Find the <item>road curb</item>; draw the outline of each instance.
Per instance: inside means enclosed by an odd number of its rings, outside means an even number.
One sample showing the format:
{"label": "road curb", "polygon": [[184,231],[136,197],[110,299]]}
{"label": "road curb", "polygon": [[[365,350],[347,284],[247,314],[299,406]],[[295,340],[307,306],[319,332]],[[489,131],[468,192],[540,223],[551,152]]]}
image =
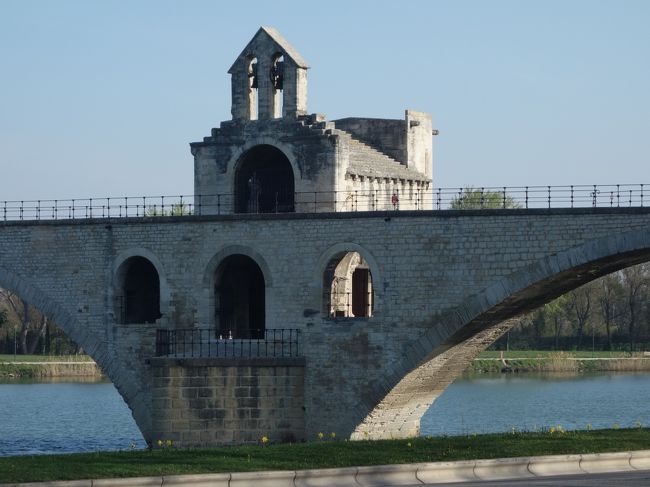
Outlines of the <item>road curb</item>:
{"label": "road curb", "polygon": [[562,455],[428,463],[354,467],[292,471],[274,471],[184,475],[107,479],[11,484],[0,484],[0,487],[124,487],[151,486],[168,487],[177,486],[200,487],[237,487],[241,486],[270,487],[371,487],[444,483],[468,481],[517,479],[591,473],[608,473],[650,469],[650,450],[639,451],[575,455]]}

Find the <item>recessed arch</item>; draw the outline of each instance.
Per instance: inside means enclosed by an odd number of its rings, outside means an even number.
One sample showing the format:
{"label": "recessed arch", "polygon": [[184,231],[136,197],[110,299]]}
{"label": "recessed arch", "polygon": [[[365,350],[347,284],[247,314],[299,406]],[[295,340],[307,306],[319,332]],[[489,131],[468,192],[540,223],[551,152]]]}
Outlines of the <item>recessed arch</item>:
{"label": "recessed arch", "polygon": [[220,250],[210,259],[205,268],[202,280],[203,296],[203,305],[200,311],[201,321],[209,324],[213,327],[218,328],[221,326],[219,316],[220,296],[215,292],[220,285],[220,276],[222,276],[223,270],[222,264],[227,261],[230,257],[235,255],[244,256],[251,260],[259,270],[264,284],[263,293],[263,299],[265,304],[264,327],[265,330],[267,322],[266,311],[267,295],[273,284],[273,278],[269,267],[266,261],[262,255],[250,247],[242,245],[232,245],[224,247]]}
{"label": "recessed arch", "polygon": [[269,144],[261,144],[253,147],[242,154],[235,166],[234,177],[235,212],[240,213],[276,213],[293,212],[295,208],[295,184],[293,167],[288,157],[278,148]]}
{"label": "recessed arch", "polygon": [[118,323],[155,323],[162,315],[160,311],[160,279],[158,271],[151,261],[142,256],[131,256],[122,262],[117,270],[115,279],[117,300],[116,301],[116,315]]}
{"label": "recessed arch", "polygon": [[266,289],[263,272],[254,260],[243,254],[231,254],[220,262],[215,272],[214,281],[214,301],[215,305],[214,316],[216,333],[220,338],[239,339],[258,339],[264,337],[266,316],[265,293]]}
{"label": "recessed arch", "polygon": [[378,266],[370,253],[365,249],[357,244],[351,243],[341,243],[329,248],[321,257],[318,266],[319,274],[315,278],[321,293],[321,312],[324,317],[355,318],[367,318],[373,316],[377,310],[378,298],[377,286],[381,281]]}

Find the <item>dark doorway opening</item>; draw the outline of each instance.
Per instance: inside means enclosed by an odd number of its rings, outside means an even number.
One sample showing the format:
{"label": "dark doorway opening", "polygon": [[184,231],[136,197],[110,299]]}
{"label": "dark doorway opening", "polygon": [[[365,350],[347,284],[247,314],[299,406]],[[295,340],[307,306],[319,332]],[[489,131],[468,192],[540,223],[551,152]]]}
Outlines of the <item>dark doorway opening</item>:
{"label": "dark doorway opening", "polygon": [[355,317],[366,317],[370,315],[370,274],[368,268],[356,268],[352,274],[352,312]]}
{"label": "dark doorway opening", "polygon": [[235,178],[235,212],[242,213],[278,213],[294,211],[294,179],[292,167],[288,159],[282,151],[270,145],[258,145],[246,152],[240,161]]}
{"label": "dark doorway opening", "polygon": [[263,273],[257,264],[250,258],[244,255],[236,254],[225,259],[218,268],[215,286],[215,317],[217,337],[239,339],[259,339],[264,338],[265,328],[265,285]]}
{"label": "dark doorway opening", "polygon": [[158,272],[150,261],[142,257],[132,257],[123,264],[125,268],[123,284],[122,307],[122,322],[127,323],[153,323],[161,317],[160,308],[160,282]]}

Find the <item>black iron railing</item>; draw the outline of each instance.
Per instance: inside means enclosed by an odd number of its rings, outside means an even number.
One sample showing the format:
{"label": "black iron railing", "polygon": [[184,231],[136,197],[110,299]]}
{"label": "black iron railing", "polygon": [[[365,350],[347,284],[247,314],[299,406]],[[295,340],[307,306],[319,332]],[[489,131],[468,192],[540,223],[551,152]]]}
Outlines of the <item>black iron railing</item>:
{"label": "black iron railing", "polygon": [[[514,209],[600,207],[642,207],[650,205],[650,184],[619,184],[607,185],[534,186],[508,187],[405,189],[403,185],[394,189],[360,191],[295,192],[292,208],[295,213],[419,210]],[[208,195],[147,196],[48,200],[0,201],[0,221],[21,220],[44,220],[116,218],[204,215],[218,215],[235,213],[235,199],[233,194],[214,194]],[[269,212],[283,212],[286,208],[278,207]],[[256,213],[247,209],[244,213]]]}
{"label": "black iron railing", "polygon": [[197,357],[268,358],[297,357],[301,356],[300,329],[280,329],[250,330],[244,333],[227,330],[217,330],[213,328],[192,328],[190,329],[157,329],[156,334],[156,356],[161,357],[188,358]]}

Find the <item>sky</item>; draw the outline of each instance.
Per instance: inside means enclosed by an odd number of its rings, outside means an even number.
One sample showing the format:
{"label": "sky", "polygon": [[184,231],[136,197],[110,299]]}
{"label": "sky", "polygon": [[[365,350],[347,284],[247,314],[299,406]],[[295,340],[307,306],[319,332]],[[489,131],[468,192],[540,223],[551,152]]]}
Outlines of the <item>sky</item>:
{"label": "sky", "polygon": [[352,116],[401,119],[406,108],[429,112],[440,135],[434,138],[434,187],[650,183],[650,2],[645,0],[445,1],[290,1],[108,0],[0,0],[0,201],[119,196],[193,194],[193,160],[187,143],[200,140],[222,121],[230,119],[230,65],[262,24],[277,28],[310,64],[308,110],[333,119]]}

